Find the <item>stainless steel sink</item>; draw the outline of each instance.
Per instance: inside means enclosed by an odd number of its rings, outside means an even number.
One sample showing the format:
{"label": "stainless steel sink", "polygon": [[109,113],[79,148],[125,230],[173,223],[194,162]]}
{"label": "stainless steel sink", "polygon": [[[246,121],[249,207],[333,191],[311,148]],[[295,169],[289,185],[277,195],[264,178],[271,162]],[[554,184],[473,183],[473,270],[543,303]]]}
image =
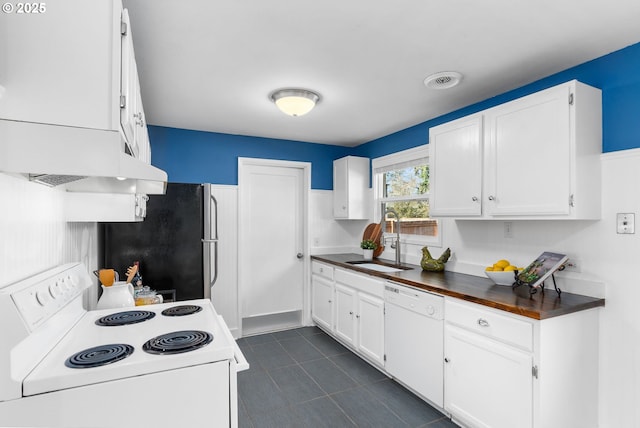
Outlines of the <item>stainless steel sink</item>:
{"label": "stainless steel sink", "polygon": [[374,263],[365,261],[348,261],[347,263],[354,265],[360,268],[376,271],[378,272],[391,273],[399,272],[412,269],[406,267],[394,265],[390,265],[378,263]]}

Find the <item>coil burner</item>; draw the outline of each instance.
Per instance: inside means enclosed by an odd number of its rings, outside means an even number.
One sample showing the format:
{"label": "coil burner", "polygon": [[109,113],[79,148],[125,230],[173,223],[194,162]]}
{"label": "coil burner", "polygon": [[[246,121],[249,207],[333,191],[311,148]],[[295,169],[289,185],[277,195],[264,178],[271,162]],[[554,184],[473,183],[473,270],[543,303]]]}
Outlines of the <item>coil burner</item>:
{"label": "coil burner", "polygon": [[155,317],[155,313],[154,312],[139,310],[134,310],[132,311],[120,312],[101,317],[94,323],[99,326],[118,326],[134,324],[146,321]]}
{"label": "coil burner", "polygon": [[134,352],[134,348],[132,346],[125,344],[110,344],[108,345],[103,345],[87,349],[74,354],[65,361],[65,365],[70,368],[90,368],[102,366],[119,361],[129,356]]}
{"label": "coil burner", "polygon": [[187,330],[168,333],[151,339],[143,345],[143,350],[148,353],[163,355],[168,355],[189,352],[198,349],[211,343],[213,339],[213,335],[207,332],[194,330]]}
{"label": "coil burner", "polygon": [[179,305],[181,306],[176,306],[166,309],[161,312],[163,316],[181,316],[190,315],[202,311],[202,307],[197,305]]}

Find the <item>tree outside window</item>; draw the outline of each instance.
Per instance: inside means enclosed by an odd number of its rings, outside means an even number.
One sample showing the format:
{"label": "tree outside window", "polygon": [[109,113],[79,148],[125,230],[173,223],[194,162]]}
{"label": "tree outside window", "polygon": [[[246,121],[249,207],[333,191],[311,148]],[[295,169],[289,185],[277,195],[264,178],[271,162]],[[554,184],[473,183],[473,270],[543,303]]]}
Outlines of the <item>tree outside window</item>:
{"label": "tree outside window", "polygon": [[[437,221],[429,218],[429,167],[427,163],[422,163],[417,165],[401,167],[397,169],[391,169],[380,173],[382,196],[378,199],[382,204],[383,213],[388,209],[393,209],[400,218],[402,234],[428,236],[437,236]],[[396,233],[396,218],[391,214],[385,214],[385,232]]]}

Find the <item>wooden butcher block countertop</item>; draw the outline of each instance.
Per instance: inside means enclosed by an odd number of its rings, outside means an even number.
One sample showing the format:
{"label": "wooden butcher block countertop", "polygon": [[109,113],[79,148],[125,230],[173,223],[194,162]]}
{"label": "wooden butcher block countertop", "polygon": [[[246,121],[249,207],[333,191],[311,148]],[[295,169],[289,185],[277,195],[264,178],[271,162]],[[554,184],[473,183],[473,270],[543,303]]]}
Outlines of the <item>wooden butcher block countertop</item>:
{"label": "wooden butcher block countertop", "polygon": [[[420,266],[408,264],[400,265],[410,269],[395,273],[387,273],[374,271],[362,268],[347,262],[354,262],[363,261],[362,256],[357,254],[330,254],[326,255],[315,255],[310,258],[314,260],[374,276],[439,294],[453,297],[527,317],[540,320],[602,306],[606,303],[604,299],[563,292],[559,298],[549,279],[544,294],[539,291],[530,297],[528,287],[522,286],[514,288],[496,285],[487,278],[447,271],[438,273],[423,271]],[[391,265],[388,261],[374,260],[382,264]]]}

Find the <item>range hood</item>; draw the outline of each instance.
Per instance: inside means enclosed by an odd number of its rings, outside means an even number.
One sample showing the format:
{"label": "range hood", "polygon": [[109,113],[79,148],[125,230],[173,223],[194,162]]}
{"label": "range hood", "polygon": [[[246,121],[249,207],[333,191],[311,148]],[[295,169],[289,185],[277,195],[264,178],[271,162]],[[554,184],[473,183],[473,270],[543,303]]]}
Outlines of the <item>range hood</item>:
{"label": "range hood", "polygon": [[50,186],[60,187],[71,192],[111,193],[164,194],[166,189],[167,173],[134,157],[126,149],[126,145],[119,131],[84,128],[8,120],[0,120],[0,172],[26,174],[33,181]]}

